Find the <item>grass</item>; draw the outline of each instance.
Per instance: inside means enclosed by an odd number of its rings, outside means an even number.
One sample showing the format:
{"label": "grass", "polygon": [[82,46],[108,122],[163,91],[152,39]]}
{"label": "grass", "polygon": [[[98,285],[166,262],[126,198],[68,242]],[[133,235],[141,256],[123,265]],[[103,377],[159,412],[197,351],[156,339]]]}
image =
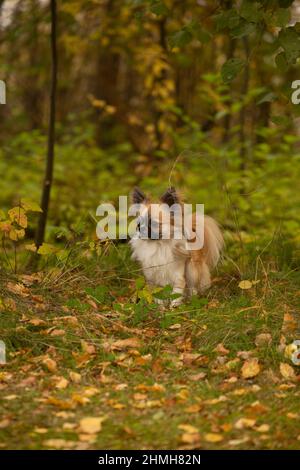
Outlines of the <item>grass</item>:
{"label": "grass", "polygon": [[[7,344],[8,364],[0,366],[0,446],[4,449],[40,449],[53,448],[98,449],[300,449],[299,419],[300,397],[298,370],[294,366],[294,374],[283,376],[280,367],[281,363],[293,365],[283,354],[283,335],[287,344],[299,336],[298,325],[292,321],[299,310],[299,272],[286,267],[280,268],[264,259],[264,268],[256,269],[256,262],[248,262],[247,279],[254,279],[255,273],[260,282],[247,291],[239,289],[239,276],[231,261],[225,262],[216,275],[212,289],[201,299],[195,298],[174,310],[163,309],[152,301],[151,295],[140,277],[139,268],[130,261],[127,247],[106,251],[99,260],[87,259],[67,268],[49,266],[37,275],[12,275],[2,272],[0,283],[0,338]],[[243,378],[242,366],[254,357],[260,364],[259,373],[248,379]],[[87,417],[103,417],[102,429],[96,432],[82,427],[81,420]],[[270,335],[271,341],[257,345],[257,337],[263,333]],[[283,329],[285,319],[289,319],[292,327]]]}

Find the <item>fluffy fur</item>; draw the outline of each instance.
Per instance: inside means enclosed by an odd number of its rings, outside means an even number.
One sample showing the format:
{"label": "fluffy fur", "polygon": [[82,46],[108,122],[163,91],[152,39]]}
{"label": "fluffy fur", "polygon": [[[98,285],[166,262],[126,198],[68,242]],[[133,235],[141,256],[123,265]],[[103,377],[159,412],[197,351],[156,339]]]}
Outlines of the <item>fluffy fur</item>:
{"label": "fluffy fur", "polygon": [[[215,220],[208,216],[204,216],[204,244],[202,249],[196,250],[189,250],[187,246],[188,239],[184,238],[182,240],[168,239],[143,239],[139,237],[139,233],[130,241],[133,252],[133,258],[142,265],[143,271],[148,283],[155,286],[160,286],[171,285],[173,288],[173,293],[181,294],[181,297],[172,301],[172,306],[180,305],[183,296],[187,294],[191,295],[200,293],[211,286],[211,271],[218,263],[223,246],[223,237],[219,227]],[[143,210],[150,213],[151,209],[151,205],[147,198],[139,189],[135,189],[132,202],[145,205]],[[174,188],[170,188],[161,198],[161,202],[170,206],[174,203],[178,203],[179,198]],[[195,224],[195,215],[193,215],[193,229],[197,235]]]}

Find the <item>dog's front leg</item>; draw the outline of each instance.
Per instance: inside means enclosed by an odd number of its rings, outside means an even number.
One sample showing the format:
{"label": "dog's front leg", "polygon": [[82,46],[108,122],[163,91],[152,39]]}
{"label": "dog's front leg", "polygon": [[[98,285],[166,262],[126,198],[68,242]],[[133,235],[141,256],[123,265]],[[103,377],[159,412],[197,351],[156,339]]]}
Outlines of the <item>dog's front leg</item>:
{"label": "dog's front leg", "polygon": [[184,288],[175,287],[172,292],[172,294],[180,294],[180,297],[178,297],[172,300],[171,303],[171,308],[174,308],[182,304],[183,300]]}
{"label": "dog's front leg", "polygon": [[184,275],[184,273],[181,273],[183,274],[179,277],[177,277],[173,286],[173,289],[172,294],[179,294],[181,295],[171,301],[171,308],[177,307],[178,306],[182,304],[183,300],[184,293],[186,285]]}

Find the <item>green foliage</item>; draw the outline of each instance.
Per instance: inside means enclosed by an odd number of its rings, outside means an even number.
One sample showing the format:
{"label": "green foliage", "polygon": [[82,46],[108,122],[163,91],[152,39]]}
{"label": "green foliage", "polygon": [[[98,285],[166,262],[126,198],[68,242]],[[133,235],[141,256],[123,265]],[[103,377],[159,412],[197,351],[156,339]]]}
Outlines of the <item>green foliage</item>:
{"label": "green foliage", "polygon": [[245,61],[237,58],[232,58],[227,61],[222,67],[221,73],[224,83],[230,83],[238,74],[243,68],[245,65]]}

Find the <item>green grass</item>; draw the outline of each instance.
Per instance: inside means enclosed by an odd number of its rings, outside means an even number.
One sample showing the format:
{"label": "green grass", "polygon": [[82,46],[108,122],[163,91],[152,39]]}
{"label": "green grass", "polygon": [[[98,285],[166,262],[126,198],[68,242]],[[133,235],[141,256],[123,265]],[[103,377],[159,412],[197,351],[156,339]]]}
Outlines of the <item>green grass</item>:
{"label": "green grass", "polygon": [[[80,268],[57,270],[28,286],[21,293],[9,287],[26,281],[22,276],[1,275],[0,339],[5,341],[8,353],[7,365],[0,367],[0,446],[5,449],[83,448],[94,449],[166,449],[170,448],[239,449],[300,449],[299,428],[300,391],[297,377],[288,380],[281,375],[279,367],[282,362],[291,364],[279,348],[284,314],[299,312],[299,275],[297,271],[275,269],[258,272],[260,282],[248,291],[242,291],[238,286],[239,280],[235,272],[225,263],[218,273],[212,288],[203,299],[194,298],[175,310],[163,309],[147,298],[147,291],[141,284],[139,267],[131,263],[125,246],[119,254],[111,253],[99,260],[85,261]],[[90,416],[105,417],[101,431],[90,435],[80,429],[80,419]],[[258,358],[261,371],[252,379],[244,379],[240,373],[246,358]],[[256,347],[256,337],[263,332],[271,335],[271,343]],[[286,337],[287,343],[297,338],[300,330],[292,329]],[[242,418],[253,420],[241,429],[236,423]],[[197,434],[183,430],[182,425],[195,426]],[[210,442],[207,432],[219,436],[220,442]],[[63,377],[67,380],[65,388],[56,388]],[[77,383],[70,375],[73,371],[80,375]],[[56,362],[48,367],[44,360],[49,358]],[[220,351],[220,344],[229,351],[225,355]],[[248,279],[255,278],[249,267]]]}

